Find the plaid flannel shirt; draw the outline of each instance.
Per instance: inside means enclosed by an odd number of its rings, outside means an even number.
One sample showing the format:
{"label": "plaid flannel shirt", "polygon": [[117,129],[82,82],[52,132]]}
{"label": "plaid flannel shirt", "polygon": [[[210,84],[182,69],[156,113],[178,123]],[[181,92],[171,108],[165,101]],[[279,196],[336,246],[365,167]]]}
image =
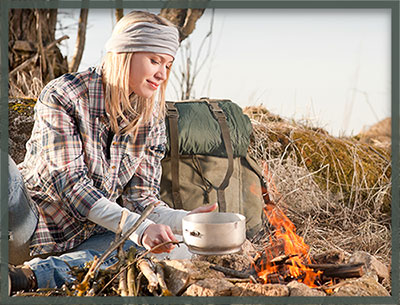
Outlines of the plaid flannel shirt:
{"label": "plaid flannel shirt", "polygon": [[134,212],[141,213],[146,205],[159,199],[158,195],[161,176],[161,160],[164,155],[166,138],[164,122],[154,118],[151,124],[140,126],[136,140],[130,135],[114,135],[107,158],[107,139],[110,128],[105,109],[100,68],[90,68],[83,72],[64,75],[50,82],[43,90],[35,107],[35,122],[31,137],[27,144],[27,153],[24,161],[19,166],[29,192],[39,211],[39,221],[31,243],[31,255],[66,251],[78,245],[102,228],[87,220],[87,216],[92,206],[102,197],[115,201],[121,196],[123,205]]}

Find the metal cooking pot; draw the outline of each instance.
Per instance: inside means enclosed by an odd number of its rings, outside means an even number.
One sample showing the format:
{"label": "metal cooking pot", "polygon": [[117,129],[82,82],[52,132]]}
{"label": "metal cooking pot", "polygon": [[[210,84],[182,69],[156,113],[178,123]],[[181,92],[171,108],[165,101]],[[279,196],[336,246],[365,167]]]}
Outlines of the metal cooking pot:
{"label": "metal cooking pot", "polygon": [[246,238],[245,216],[235,213],[219,213],[212,212],[208,213],[200,213],[188,215],[183,218],[182,225],[184,242],[192,253],[205,255],[230,254],[239,251]]}

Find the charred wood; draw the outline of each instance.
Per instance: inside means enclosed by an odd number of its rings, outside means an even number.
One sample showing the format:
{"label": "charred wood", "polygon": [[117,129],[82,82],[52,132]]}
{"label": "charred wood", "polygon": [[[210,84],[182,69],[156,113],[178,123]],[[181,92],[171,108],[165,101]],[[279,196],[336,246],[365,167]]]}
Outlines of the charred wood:
{"label": "charred wood", "polygon": [[306,266],[316,271],[322,271],[323,273],[323,277],[338,278],[345,278],[360,277],[365,273],[363,268],[363,264],[361,263],[357,263],[359,264],[307,264]]}
{"label": "charred wood", "polygon": [[221,266],[213,264],[210,264],[210,268],[221,272],[225,274],[227,276],[233,277],[235,278],[248,279],[251,277],[249,276],[254,276],[256,275],[254,271],[253,270],[239,271],[226,267]]}

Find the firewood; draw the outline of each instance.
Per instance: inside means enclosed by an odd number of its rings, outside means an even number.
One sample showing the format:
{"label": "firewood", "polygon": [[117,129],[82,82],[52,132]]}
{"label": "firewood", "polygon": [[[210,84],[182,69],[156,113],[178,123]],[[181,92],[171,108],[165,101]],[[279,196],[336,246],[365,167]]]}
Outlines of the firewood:
{"label": "firewood", "polygon": [[138,268],[141,271],[148,281],[148,285],[147,287],[150,293],[152,293],[157,289],[158,285],[158,279],[156,274],[153,269],[151,260],[145,259],[140,259],[137,263]]}
{"label": "firewood", "polygon": [[134,264],[136,257],[136,248],[132,247],[128,250],[127,257],[127,261],[128,265],[127,270],[127,278],[128,292],[129,296],[137,296],[136,293],[136,281],[135,283],[136,274]]}
{"label": "firewood", "polygon": [[344,278],[361,277],[364,273],[363,264],[361,263],[357,263],[359,264],[307,264],[306,266],[313,269],[314,270],[318,271],[322,271],[324,277],[337,278]]}
{"label": "firewood", "polygon": [[253,274],[252,274],[250,270],[246,271],[239,271],[229,268],[213,264],[210,263],[210,268],[224,273],[225,275],[237,278],[240,278],[244,279],[244,278],[248,279],[249,277],[255,275]]}
{"label": "firewood", "polygon": [[158,283],[162,291],[162,295],[165,296],[172,296],[172,294],[168,288],[165,282],[165,278],[164,271],[162,266],[159,262],[155,262],[155,270],[158,281]]}
{"label": "firewood", "polygon": [[281,255],[274,258],[269,261],[270,264],[276,265],[280,265],[285,264],[288,259],[298,256],[298,254],[291,254],[289,255]]}
{"label": "firewood", "polygon": [[270,273],[272,274],[268,274],[267,277],[266,282],[272,284],[280,284],[285,283],[285,279],[280,274],[276,273]]}

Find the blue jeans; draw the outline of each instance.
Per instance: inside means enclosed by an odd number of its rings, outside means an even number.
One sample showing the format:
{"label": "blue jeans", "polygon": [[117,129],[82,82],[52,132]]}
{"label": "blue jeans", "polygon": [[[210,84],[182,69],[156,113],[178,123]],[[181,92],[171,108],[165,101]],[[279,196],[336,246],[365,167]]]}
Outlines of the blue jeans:
{"label": "blue jeans", "polygon": [[29,246],[31,237],[36,228],[38,221],[38,212],[35,204],[31,199],[25,187],[23,179],[14,161],[13,161],[9,155],[8,166],[8,170],[9,174],[8,179],[8,215],[9,225],[8,229],[9,241],[9,262],[13,264],[20,264],[25,260],[30,258],[29,253]]}
{"label": "blue jeans", "polygon": [[[36,276],[38,284],[38,288],[53,288],[60,287],[66,282],[72,281],[74,278],[68,273],[70,269],[67,265],[72,266],[83,267],[85,263],[93,260],[95,256],[100,257],[114,239],[116,234],[109,231],[103,234],[94,235],[84,242],[69,252],[58,256],[50,256],[46,258],[35,258],[31,259],[29,255],[29,246],[32,235],[36,228],[38,220],[38,213],[35,204],[30,198],[24,184],[22,176],[13,160],[9,157],[8,197],[9,217],[9,262],[13,264],[20,264],[26,260],[25,264],[30,266]],[[115,250],[100,267],[104,268],[116,263]],[[129,240],[124,243],[124,250],[128,249],[132,246],[138,247],[136,244]]]}

